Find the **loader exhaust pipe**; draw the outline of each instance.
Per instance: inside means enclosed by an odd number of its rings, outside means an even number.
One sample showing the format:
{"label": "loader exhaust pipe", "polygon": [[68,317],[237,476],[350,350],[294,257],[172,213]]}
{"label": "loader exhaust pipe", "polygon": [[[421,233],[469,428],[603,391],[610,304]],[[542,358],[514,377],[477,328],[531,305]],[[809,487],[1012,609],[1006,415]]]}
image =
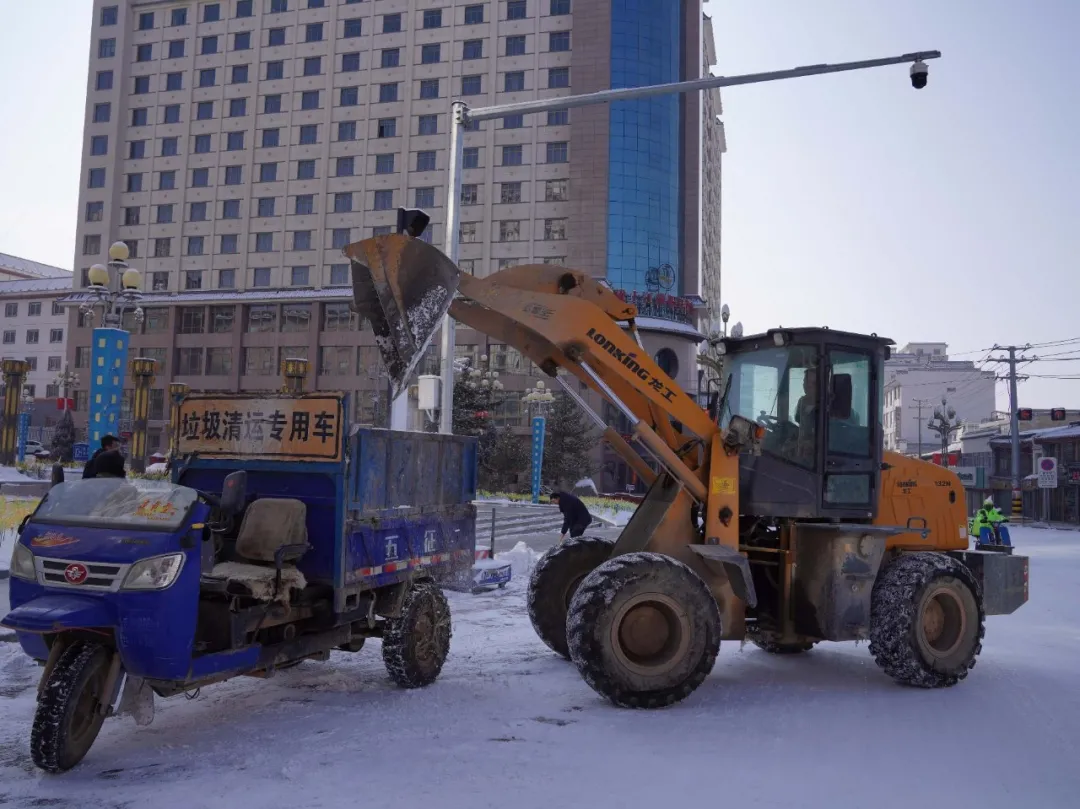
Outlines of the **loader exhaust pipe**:
{"label": "loader exhaust pipe", "polygon": [[395,234],[374,237],[347,245],[342,252],[350,259],[353,285],[354,308],[361,320],[368,320],[371,324],[383,362],[389,374],[393,398],[403,391],[452,302],[459,283],[460,271],[440,250],[425,242],[405,235]]}

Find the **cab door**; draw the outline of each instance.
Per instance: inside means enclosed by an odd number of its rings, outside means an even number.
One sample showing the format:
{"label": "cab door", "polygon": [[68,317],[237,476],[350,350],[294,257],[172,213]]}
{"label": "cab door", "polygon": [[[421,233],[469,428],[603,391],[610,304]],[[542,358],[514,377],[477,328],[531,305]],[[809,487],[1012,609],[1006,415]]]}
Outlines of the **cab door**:
{"label": "cab door", "polygon": [[878,435],[877,366],[875,355],[869,351],[851,347],[827,347],[825,367],[826,378],[825,401],[824,470],[822,492],[822,512],[827,514],[852,518],[873,516],[880,465],[880,448],[874,443]]}

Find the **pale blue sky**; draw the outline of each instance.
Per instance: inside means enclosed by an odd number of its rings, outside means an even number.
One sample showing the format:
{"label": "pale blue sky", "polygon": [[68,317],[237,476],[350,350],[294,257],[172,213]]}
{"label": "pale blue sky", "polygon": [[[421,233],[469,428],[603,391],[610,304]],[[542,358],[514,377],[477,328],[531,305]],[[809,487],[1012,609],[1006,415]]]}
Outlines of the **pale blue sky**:
{"label": "pale blue sky", "polygon": [[[749,331],[782,325],[826,325],[887,335],[898,342],[944,340],[955,353],[1007,342],[1043,342],[1080,336],[1080,276],[1080,158],[1076,154],[1080,92],[1080,2],[983,0],[734,0],[707,4],[716,29],[719,73],[734,74],[937,49],[945,55],[932,63],[928,88],[912,90],[905,66],[732,89],[723,94],[729,150],[724,163],[724,297]],[[14,5],[0,34],[0,177],[0,250],[70,268],[73,256],[91,3],[80,0],[38,0]],[[1080,407],[1080,380],[1031,379],[1020,387],[1023,405]],[[1080,362],[1033,364],[1031,374],[1080,374]]]}

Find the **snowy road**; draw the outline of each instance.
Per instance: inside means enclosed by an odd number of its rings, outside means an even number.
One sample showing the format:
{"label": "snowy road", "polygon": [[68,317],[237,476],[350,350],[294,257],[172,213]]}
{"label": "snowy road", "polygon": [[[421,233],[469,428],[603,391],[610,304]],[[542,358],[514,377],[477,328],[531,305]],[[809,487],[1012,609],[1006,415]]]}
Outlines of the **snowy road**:
{"label": "snowy road", "polygon": [[725,643],[713,674],[691,698],[672,709],[645,713],[610,708],[534,637],[524,610],[524,575],[507,590],[481,596],[451,595],[455,626],[451,656],[438,683],[424,691],[402,692],[387,681],[375,641],[357,655],[337,654],[329,664],[308,663],[266,682],[245,678],[206,689],[196,699],[159,701],[156,723],[140,730],[130,719],[110,719],[84,764],[64,776],[42,776],[29,764],[28,741],[37,669],[11,644],[0,644],[0,807],[200,809],[204,807],[399,807],[403,809],[520,809],[714,806],[809,808],[955,806],[1053,809],[1080,806],[1080,687],[1080,533],[1017,529],[1015,541],[1032,556],[1031,601],[1015,615],[989,618],[984,650],[971,676],[953,690],[923,691],[899,687],[879,673],[864,646],[825,644],[801,658],[777,659],[749,646]]}

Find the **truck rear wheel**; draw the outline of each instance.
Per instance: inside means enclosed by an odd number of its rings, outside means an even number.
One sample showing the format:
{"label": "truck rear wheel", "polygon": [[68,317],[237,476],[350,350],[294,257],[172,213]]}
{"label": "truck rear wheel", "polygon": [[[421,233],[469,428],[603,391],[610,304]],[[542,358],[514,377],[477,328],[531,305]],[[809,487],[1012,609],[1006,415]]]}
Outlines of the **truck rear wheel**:
{"label": "truck rear wheel", "polygon": [[441,589],[432,581],[425,580],[412,583],[403,600],[400,617],[388,620],[383,632],[382,645],[384,662],[390,678],[402,688],[417,688],[431,684],[439,675],[448,654],[452,631],[449,606]]}
{"label": "truck rear wheel", "polygon": [[960,562],[940,553],[921,552],[901,555],[884,569],[875,584],[872,597],[870,633],[870,650],[878,666],[900,683],[925,688],[951,687],[966,677],[982,647],[985,617],[979,586],[968,568]]}
{"label": "truck rear wheel", "polygon": [[86,755],[99,733],[106,715],[99,700],[107,678],[112,653],[108,647],[94,642],[76,641],[63,651],[44,684],[38,703],[31,732],[31,756],[35,765],[50,773],[64,772],[78,764]]}
{"label": "truck rear wheel", "polygon": [[687,566],[671,557],[656,553],[640,552],[617,556],[600,565],[584,579],[572,601],[567,620],[567,638],[571,657],[585,681],[596,691],[621,707],[654,708],[669,706],[689,696],[712,670],[720,646],[721,626],[719,608],[705,583]]}
{"label": "truck rear wheel", "polygon": [[610,557],[614,544],[613,540],[596,537],[583,536],[569,539],[549,549],[536,564],[530,578],[527,603],[530,620],[536,633],[545,644],[562,657],[569,659],[570,655],[567,644],[566,629],[569,606],[583,579]]}

